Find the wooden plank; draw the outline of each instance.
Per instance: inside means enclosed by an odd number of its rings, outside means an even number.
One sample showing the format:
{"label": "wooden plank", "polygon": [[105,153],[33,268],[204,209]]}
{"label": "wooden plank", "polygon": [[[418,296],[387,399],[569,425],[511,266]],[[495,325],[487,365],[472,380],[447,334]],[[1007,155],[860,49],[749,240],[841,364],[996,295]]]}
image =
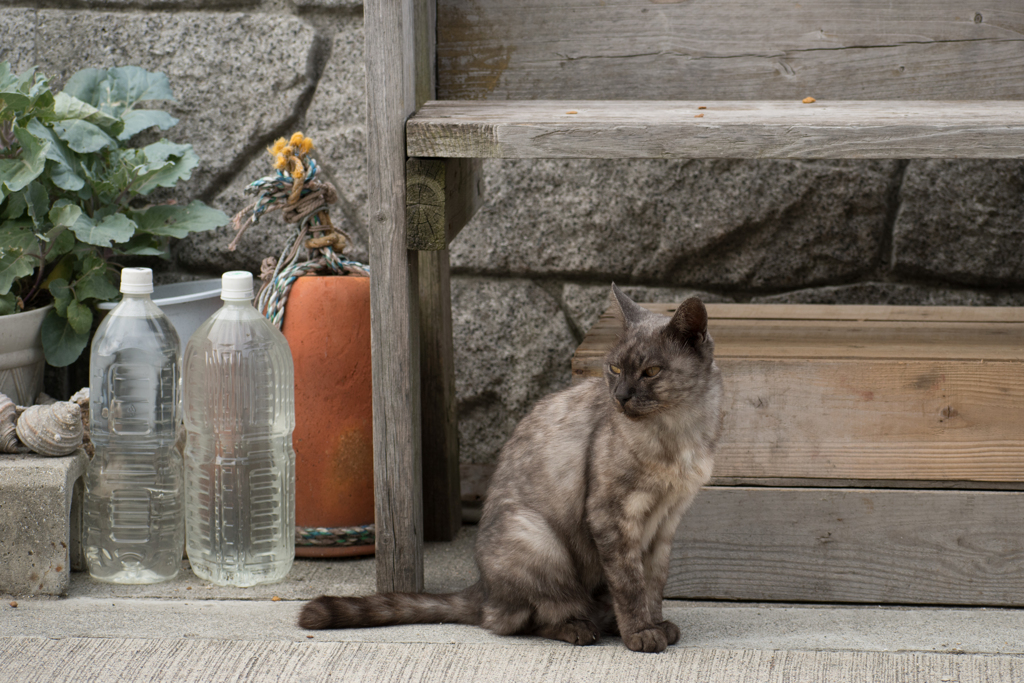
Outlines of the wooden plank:
{"label": "wooden plank", "polygon": [[[709,304],[710,326],[726,391],[724,427],[715,466],[716,478],[745,480],[774,478],[1024,483],[1024,426],[1019,405],[1024,404],[1024,322],[1020,308],[832,307],[794,305],[769,307]],[[610,308],[585,338],[573,359],[573,379],[602,375],[604,355],[618,336],[619,324]],[[646,304],[649,309],[669,314],[674,304]],[[983,322],[1002,318],[1017,322]]]}
{"label": "wooden plank", "polygon": [[[717,320],[709,330],[716,343],[717,358],[807,358],[920,360],[924,359],[997,360],[1024,360],[1024,330],[1020,324],[994,324],[970,328],[960,324],[880,323],[861,323],[793,321],[789,323]],[[587,337],[578,349],[573,362],[573,376],[600,376],[603,357],[618,336],[617,332],[602,330]]]}
{"label": "wooden plank", "polygon": [[[958,306],[913,306],[857,305],[779,304],[733,304],[711,303],[706,305],[710,318],[719,319],[792,320],[832,320],[909,322],[926,321],[975,323],[995,322],[1002,323],[1024,323],[1024,307]],[[663,315],[672,315],[678,304],[672,303],[639,304]]]}
{"label": "wooden plank", "polygon": [[648,0],[438,0],[438,99],[674,99],[742,100],[801,99],[809,94],[820,99],[928,99],[961,100],[1024,99],[1024,14],[1019,0],[990,0],[976,5],[954,0],[702,0],[652,2]]}
{"label": "wooden plank", "polygon": [[413,32],[414,56],[415,102],[416,108],[436,97],[436,2],[432,0],[413,0]]}
{"label": "wooden plank", "polygon": [[718,359],[725,387],[724,425],[716,456],[715,476],[722,478],[798,478],[1002,482],[1024,482],[1024,427],[1020,406],[1024,404],[1024,362],[874,361]]}
{"label": "wooden plank", "polygon": [[[824,358],[1008,360],[1024,361],[1024,307],[918,307],[708,304],[709,330],[716,343],[716,357],[721,358]],[[603,357],[619,335],[620,323],[610,307],[589,332],[573,358],[573,377],[600,376]],[[666,316],[674,312],[676,304],[641,304],[650,310]]]}
{"label": "wooden plank", "polygon": [[369,249],[373,272],[371,280],[371,325],[373,385],[376,566],[378,591],[420,591],[423,585],[423,523],[420,448],[419,332],[417,254],[408,251],[405,222],[406,200],[404,123],[416,104],[414,0],[371,3],[364,8],[367,85],[367,125]]}
{"label": "wooden plank", "polygon": [[987,481],[981,482],[958,480],[896,480],[874,479],[827,479],[821,478],[807,479],[788,477],[761,478],[757,477],[721,477],[713,476],[709,483],[712,486],[779,487],[854,488],[901,489],[977,490],[982,491],[1024,491],[1024,481],[996,482]]}
{"label": "wooden plank", "polygon": [[[783,477],[713,476],[708,484],[713,487],[751,487],[798,488],[802,487],[825,488],[921,489],[946,490],[1024,491],[1024,481],[998,482],[977,482],[958,480],[912,480],[807,478]],[[461,486],[463,504],[478,507],[483,505],[496,464],[462,463],[460,467],[462,481]]]}
{"label": "wooden plank", "polygon": [[445,249],[438,251],[420,251],[419,256],[421,342],[421,387],[424,535],[424,541],[451,541],[461,526],[461,496],[451,308],[449,251]]}
{"label": "wooden plank", "polygon": [[[450,268],[447,246],[483,202],[480,195],[482,163],[478,160],[440,160],[408,159],[407,164],[407,190],[406,211],[407,247],[412,250],[432,249],[418,253],[421,348],[420,403],[422,414],[423,537],[427,541],[451,541],[461,526],[461,505],[458,440],[454,380],[454,360],[451,317]],[[436,9],[434,0],[415,0],[416,106],[434,97],[436,65],[435,59]],[[440,187],[422,182],[429,165],[438,166]],[[440,211],[415,211],[417,201],[422,208],[440,203]],[[433,225],[420,219],[433,214]],[[434,243],[424,238],[432,234],[438,237]]]}
{"label": "wooden plank", "polygon": [[415,250],[444,250],[483,204],[482,160],[478,159],[438,159],[410,158],[407,162],[407,204],[408,248]]}
{"label": "wooden plank", "polygon": [[703,491],[685,516],[676,535],[665,596],[670,598],[965,605],[1024,606],[1024,526],[1024,494],[1007,492],[841,489],[708,488]]}
{"label": "wooden plank", "polygon": [[1024,103],[1011,101],[954,102],[950,101],[821,101],[807,105],[799,101],[598,101],[546,100],[542,101],[434,101],[426,103],[407,124],[408,148],[410,156],[492,158],[748,158],[803,159],[1024,158]]}
{"label": "wooden plank", "polygon": [[723,436],[716,455],[716,476],[995,481],[1024,482],[1024,428],[1020,406],[1024,404],[1024,363],[941,361],[794,361],[738,359],[720,362],[726,390]]}
{"label": "wooden plank", "polygon": [[[961,323],[907,323],[796,321],[758,321],[715,320],[709,330],[716,343],[716,355],[720,358],[830,358],[901,359],[1024,360],[1024,325],[995,323],[970,327]],[[618,334],[607,329],[586,338],[577,351],[574,363],[574,374],[597,375],[601,373],[600,362]]]}

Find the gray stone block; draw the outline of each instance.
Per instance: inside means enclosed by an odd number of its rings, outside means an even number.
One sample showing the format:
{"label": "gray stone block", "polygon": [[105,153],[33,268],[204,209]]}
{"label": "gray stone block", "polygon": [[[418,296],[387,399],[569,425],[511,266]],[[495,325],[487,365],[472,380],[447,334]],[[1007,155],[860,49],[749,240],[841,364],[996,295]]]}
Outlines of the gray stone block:
{"label": "gray stone block", "polygon": [[365,262],[368,257],[368,238],[366,214],[367,191],[364,38],[362,16],[354,16],[337,24],[329,59],[326,64],[315,94],[303,118],[303,130],[315,140],[317,158],[326,170],[327,177],[339,191],[339,203],[332,210],[332,219],[352,237],[353,244],[346,254],[351,258]]}
{"label": "gray stone block", "polygon": [[309,8],[326,9],[349,9],[347,10],[361,9],[363,5],[363,0],[289,0],[297,7],[305,9]]}
{"label": "gray stone block", "polygon": [[571,375],[570,360],[577,342],[558,296],[537,283],[519,279],[492,279],[469,277],[452,277],[453,327],[461,461],[471,463],[492,463],[514,427],[536,400],[551,392],[568,386]]}
{"label": "gray stone block", "polygon": [[[228,246],[236,235],[230,223],[214,230],[193,234],[176,242],[171,249],[177,266],[189,272],[199,272],[217,275],[230,270],[247,270],[259,276],[262,259],[270,256],[277,257],[286,247],[291,245],[296,232],[294,226],[286,225],[276,212],[264,216],[258,224],[248,227],[235,251],[229,251]],[[256,156],[210,204],[232,216],[249,204],[253,198],[244,194],[245,187],[250,183],[273,172],[271,156],[264,153]]]}
{"label": "gray stone block", "polygon": [[889,198],[900,168],[896,162],[694,161],[650,160],[616,161],[492,161],[485,164],[488,191],[487,204],[452,245],[452,265],[461,272],[504,273],[527,277],[539,275],[698,288],[785,289],[852,279],[878,266],[891,208]]}
{"label": "gray stone block", "polygon": [[[82,5],[96,9],[129,9],[133,10],[144,9],[163,11],[190,9],[202,9],[210,4],[205,0],[79,0]],[[231,7],[235,10],[258,5],[261,0],[231,0]]]}
{"label": "gray stone block", "polygon": [[166,73],[177,99],[176,103],[156,103],[181,121],[165,135],[176,142],[192,144],[202,162],[179,193],[183,197],[201,197],[226,183],[285,126],[300,115],[315,86],[320,46],[313,28],[300,19],[289,15],[200,12],[112,12],[39,10],[34,59],[59,85],[80,68],[135,65]]}
{"label": "gray stone block", "polygon": [[[330,54],[312,101],[300,120],[282,136],[300,130],[313,139],[316,146],[314,154],[321,168],[322,178],[332,182],[338,190],[339,202],[331,207],[332,221],[352,237],[352,244],[345,252],[349,258],[365,262],[369,254],[365,215],[366,189],[365,116],[365,79],[363,61],[363,34],[361,17],[350,17],[337,22]],[[196,234],[178,242],[173,250],[179,266],[190,270],[217,273],[233,269],[244,269],[259,273],[261,259],[271,256],[277,257],[284,247],[292,243],[295,232],[275,215],[269,215],[258,224],[248,228],[236,251],[228,252],[226,248],[235,235],[229,225],[207,233]],[[257,153],[212,203],[231,216],[246,205],[250,198],[244,195],[244,189],[250,182],[273,172],[271,158],[266,153]]]}
{"label": "gray stone block", "polygon": [[32,9],[1,9],[0,14],[0,62],[5,61],[10,62],[13,72],[19,73],[33,66],[35,43],[35,19],[36,11]]}
{"label": "gray stone block", "polygon": [[1024,161],[955,160],[925,160],[910,162],[901,191],[901,206],[893,232],[894,273],[935,279],[969,285],[1023,287],[1024,283],[1024,193]]}
{"label": "gray stone block", "polygon": [[60,458],[0,455],[0,543],[0,593],[16,595],[64,595],[69,584],[71,531],[71,509],[74,485],[84,472],[89,459],[82,450],[72,455]]}
{"label": "gray stone block", "polygon": [[768,296],[756,296],[751,298],[751,303],[837,304],[844,305],[870,304],[907,306],[922,305],[951,306],[1024,306],[1024,292],[990,292],[959,288],[940,287],[884,282],[863,282],[847,285],[805,289]]}

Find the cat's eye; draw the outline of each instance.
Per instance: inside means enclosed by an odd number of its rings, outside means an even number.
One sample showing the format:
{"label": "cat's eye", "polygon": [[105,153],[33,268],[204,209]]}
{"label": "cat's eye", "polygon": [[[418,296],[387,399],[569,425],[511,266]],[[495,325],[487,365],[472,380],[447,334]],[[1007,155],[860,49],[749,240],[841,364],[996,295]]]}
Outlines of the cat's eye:
{"label": "cat's eye", "polygon": [[643,374],[648,377],[654,377],[658,375],[661,370],[660,366],[650,366],[643,371]]}
{"label": "cat's eye", "polygon": [[612,373],[616,375],[620,374],[621,372],[621,368],[615,365],[610,365],[609,368]]}

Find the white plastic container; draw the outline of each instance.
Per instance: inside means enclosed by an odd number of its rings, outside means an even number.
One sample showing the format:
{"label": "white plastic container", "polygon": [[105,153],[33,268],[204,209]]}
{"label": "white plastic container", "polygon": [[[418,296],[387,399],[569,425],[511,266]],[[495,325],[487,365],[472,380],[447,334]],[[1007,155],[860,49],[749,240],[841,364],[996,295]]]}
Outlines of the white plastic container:
{"label": "white plastic container", "polygon": [[294,558],[294,453],[291,440],[294,427],[294,378],[291,352],[283,335],[252,306],[252,274],[235,270],[222,276],[223,307],[197,329],[188,342],[184,355],[183,399],[186,434],[186,546],[193,573],[216,584],[242,586],[279,581],[289,572]]}
{"label": "white plastic container", "polygon": [[[152,301],[160,308],[171,322],[178,334],[183,346],[199,326],[221,307],[221,279],[217,278],[156,285],[151,296]],[[101,302],[96,307],[101,310],[111,311],[117,304],[113,302]]]}
{"label": "white plastic container", "polygon": [[162,311],[151,301],[152,271],[147,268],[124,268],[121,281],[122,301],[104,318],[95,335],[90,355],[90,433],[96,452],[85,473],[83,545],[89,574],[95,579],[110,583],[144,584],[173,579],[179,571],[184,537],[184,496],[182,455],[175,445],[180,415],[180,345],[177,333]]}

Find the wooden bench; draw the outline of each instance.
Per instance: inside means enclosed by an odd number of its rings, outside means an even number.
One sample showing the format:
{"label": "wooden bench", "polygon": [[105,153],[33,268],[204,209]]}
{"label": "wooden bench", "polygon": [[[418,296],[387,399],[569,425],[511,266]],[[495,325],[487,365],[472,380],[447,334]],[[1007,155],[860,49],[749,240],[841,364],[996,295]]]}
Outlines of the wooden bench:
{"label": "wooden bench", "polygon": [[[1024,308],[1000,308],[709,304],[709,325],[726,389],[723,432],[716,457],[714,478],[685,517],[677,535],[666,596],[677,598],[1024,606],[1024,533],[1020,521],[1024,512]],[[591,330],[573,358],[573,379],[602,375],[604,358],[621,326],[610,309]],[[662,315],[674,312],[674,304],[646,305]]]}
{"label": "wooden bench", "polygon": [[1024,14],[1018,0],[990,0],[973,8],[959,0],[613,0],[598,3],[581,0],[436,0],[384,0],[364,5],[367,74],[370,243],[373,349],[378,589],[419,590],[422,586],[422,539],[448,537],[457,526],[458,484],[447,245],[481,203],[480,158],[782,158],[789,159],[1024,158]]}

